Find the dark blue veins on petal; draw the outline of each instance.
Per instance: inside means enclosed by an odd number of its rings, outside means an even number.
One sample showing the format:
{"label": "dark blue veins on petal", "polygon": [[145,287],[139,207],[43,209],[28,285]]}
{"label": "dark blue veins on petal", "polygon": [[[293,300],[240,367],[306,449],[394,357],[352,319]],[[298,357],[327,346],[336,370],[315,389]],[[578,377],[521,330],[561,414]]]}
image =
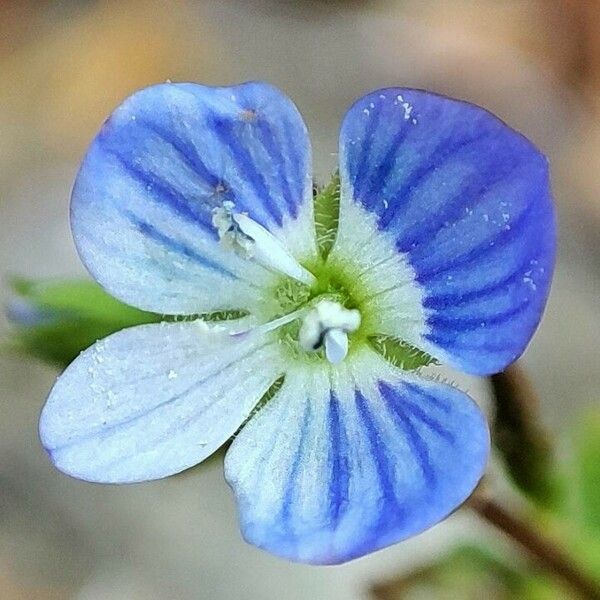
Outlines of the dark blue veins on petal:
{"label": "dark blue veins on petal", "polygon": [[500,291],[505,291],[517,278],[521,278],[523,274],[531,264],[531,258],[527,254],[517,265],[514,269],[496,279],[491,279],[476,289],[464,292],[442,293],[426,297],[423,303],[424,307],[439,310],[446,309],[477,300],[492,296]]}
{"label": "dark blue veins on petal", "polygon": [[[358,101],[345,116],[340,139],[341,177],[350,184],[352,199],[377,216],[377,226],[394,240],[396,249],[407,258],[424,293],[424,306],[428,309],[426,339],[443,349],[442,359],[466,371],[483,374],[499,370],[523,351],[538,324],[546,300],[554,263],[555,231],[546,159],[528,140],[479,107],[421,91],[398,89],[375,92]],[[449,326],[460,333],[456,344],[447,343],[443,330]],[[500,338],[505,347],[500,351],[489,350]],[[466,350],[471,340],[473,350],[488,348],[479,354]],[[444,309],[462,307],[444,316]],[[438,348],[428,349],[440,358]],[[482,322],[489,335],[481,331]]]}
{"label": "dark blue veins on petal", "polygon": [[[200,227],[207,234],[215,239],[219,239],[211,223],[210,205],[202,203],[191,203],[184,193],[156,174],[135,163],[126,155],[113,146],[104,150],[116,159],[129,176],[144,188],[149,198],[159,204],[165,205],[177,215]],[[102,144],[104,140],[100,137],[98,141]]]}
{"label": "dark blue veins on petal", "polygon": [[[288,526],[292,523],[293,519],[294,501],[297,485],[299,469],[307,451],[307,439],[310,433],[312,406],[310,400],[305,403],[298,443],[289,472],[284,495],[281,501],[280,516],[281,521]],[[267,472],[262,475],[268,477]]]}
{"label": "dark blue veins on petal", "polygon": [[302,190],[292,191],[290,181],[297,181],[302,180],[301,174],[297,172],[292,175],[289,167],[289,163],[294,164],[293,160],[297,160],[296,169],[301,165],[299,158],[292,155],[291,160],[286,160],[283,152],[281,143],[277,138],[272,126],[262,118],[259,113],[255,126],[254,126],[267,153],[272,159],[272,166],[276,170],[283,197],[288,211],[292,218],[296,218],[298,213],[298,208],[293,196],[298,193],[302,194]]}
{"label": "dark blue veins on petal", "polygon": [[332,522],[338,522],[348,504],[349,494],[348,486],[349,480],[348,455],[349,448],[344,425],[341,419],[339,400],[332,389],[330,393],[328,422],[331,458],[331,482],[329,488],[329,504],[330,508],[329,517]]}
{"label": "dark blue veins on petal", "polygon": [[219,118],[209,121],[209,125],[214,131],[215,135],[223,145],[229,149],[233,156],[240,174],[251,186],[256,198],[279,227],[282,223],[283,214],[279,205],[271,195],[264,176],[246,147],[239,143],[239,136],[236,132],[236,127],[250,125],[244,122],[235,121],[229,118]]}
{"label": "dark blue veins on petal", "polygon": [[370,455],[374,463],[380,488],[382,506],[378,517],[372,525],[374,532],[383,527],[390,521],[398,521],[405,518],[405,512],[396,497],[395,488],[395,479],[393,463],[393,458],[384,444],[373,417],[369,401],[360,391],[356,389],[355,398],[357,413],[361,419],[371,451]]}
{"label": "dark blue veins on petal", "polygon": [[128,211],[123,211],[122,214],[126,215],[131,223],[142,233],[148,238],[156,242],[168,251],[184,256],[202,266],[217,271],[226,277],[236,279],[236,275],[221,265],[211,260],[200,254],[188,245],[164,234],[157,230],[154,225],[140,219]]}
{"label": "dark blue veins on petal", "polygon": [[[128,154],[128,163],[139,161],[138,167],[152,185],[159,186],[161,173],[144,171],[143,164],[146,140],[154,137],[173,151],[177,157],[198,179],[198,189],[194,191],[194,198],[186,197],[185,190],[180,191],[182,201],[188,203],[188,213],[210,224],[211,209],[224,200],[229,200],[267,228],[266,214],[276,225],[281,225],[284,211],[295,218],[303,198],[308,168],[307,156],[308,148],[304,126],[298,114],[282,96],[272,88],[258,84],[245,84],[231,89],[235,102],[220,88],[211,89],[189,84],[157,86],[153,96],[152,88],[139,92],[140,102],[130,98],[130,110],[135,118],[128,121],[120,117],[115,127],[114,115],[102,129],[109,137],[113,151],[118,153],[123,161]],[[266,171],[274,169],[278,177],[266,181]],[[245,184],[250,187],[253,194],[243,193]],[[146,105],[142,99],[145,94],[150,98]],[[211,95],[222,97],[222,101],[211,99]],[[180,201],[177,210],[184,214]],[[217,111],[211,103],[216,101]]]}
{"label": "dark blue veins on petal", "polygon": [[[308,201],[310,153],[306,128],[296,108],[282,93],[267,84],[249,83],[229,88],[213,88],[192,84],[160,84],[135,93],[113,112],[90,147],[80,169],[72,195],[71,222],[77,246],[85,265],[106,289],[124,301],[149,311],[188,314],[211,311],[223,306],[229,308],[236,293],[245,309],[256,301],[255,290],[268,276],[256,265],[244,270],[238,257],[219,248],[218,234],[212,223],[213,211],[225,201],[233,201],[234,207],[276,234],[288,216],[290,220],[301,218],[300,205]],[[175,250],[209,271],[180,269]],[[220,275],[236,272],[237,278],[228,295]],[[173,253],[153,253],[155,244]],[[304,250],[309,252],[311,240],[307,240]]]}
{"label": "dark blue veins on petal", "polygon": [[[444,166],[444,164],[465,149],[469,150],[471,146],[478,144],[488,134],[482,134],[472,138],[467,137],[460,139],[449,145],[443,141],[436,146],[432,154],[427,157],[423,157],[423,161],[409,174],[399,189],[390,197],[387,210],[383,205],[379,205],[379,227],[385,230],[389,228],[392,223],[403,211],[413,195],[418,194],[418,186],[425,181],[437,170]],[[463,203],[469,195],[469,189],[463,189],[461,195]],[[391,160],[387,170],[388,176],[394,165]],[[398,240],[397,244],[406,245],[406,240]],[[388,182],[384,179],[383,186],[387,186]],[[394,159],[398,158],[396,153]]]}
{"label": "dark blue veins on petal", "polygon": [[[489,439],[484,418],[474,403],[466,396],[453,388],[439,384],[383,380],[368,390],[356,389],[344,396],[332,389],[327,398],[298,395],[298,381],[283,387],[271,406],[259,412],[238,434],[226,457],[226,477],[237,495],[244,534],[247,540],[281,556],[312,563],[335,564],[368,553],[420,532],[446,516],[470,493],[482,474],[489,449]],[[291,412],[298,421],[291,432],[285,423],[290,416],[290,403],[296,406]],[[253,449],[249,456],[246,443]]]}

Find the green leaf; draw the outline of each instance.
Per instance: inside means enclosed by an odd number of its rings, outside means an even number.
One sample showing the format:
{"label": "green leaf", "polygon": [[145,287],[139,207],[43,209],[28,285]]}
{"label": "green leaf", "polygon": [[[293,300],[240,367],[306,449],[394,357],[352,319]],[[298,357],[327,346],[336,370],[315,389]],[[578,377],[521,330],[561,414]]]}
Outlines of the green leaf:
{"label": "green leaf", "polygon": [[340,195],[340,179],[339,174],[337,171],[333,176],[329,184],[321,190],[317,192],[314,198],[314,208],[316,233],[319,252],[323,260],[327,258],[333,246],[337,233],[339,221]]}
{"label": "green leaf", "polygon": [[376,335],[368,338],[368,340],[374,350],[380,354],[387,360],[394,365],[404,370],[414,370],[437,362],[432,356],[406,342],[393,337],[382,335]]}

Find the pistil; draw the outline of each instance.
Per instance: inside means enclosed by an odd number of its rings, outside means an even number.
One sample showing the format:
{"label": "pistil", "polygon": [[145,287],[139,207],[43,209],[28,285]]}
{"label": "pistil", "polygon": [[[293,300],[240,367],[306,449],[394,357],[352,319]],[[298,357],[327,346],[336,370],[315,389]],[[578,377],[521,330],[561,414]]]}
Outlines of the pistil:
{"label": "pistil", "polygon": [[324,347],[326,357],[331,363],[336,364],[342,361],[348,353],[348,333],[358,330],[361,320],[360,312],[355,309],[347,309],[337,302],[329,300],[322,300],[304,316],[299,333],[299,344],[305,351],[316,351]]}

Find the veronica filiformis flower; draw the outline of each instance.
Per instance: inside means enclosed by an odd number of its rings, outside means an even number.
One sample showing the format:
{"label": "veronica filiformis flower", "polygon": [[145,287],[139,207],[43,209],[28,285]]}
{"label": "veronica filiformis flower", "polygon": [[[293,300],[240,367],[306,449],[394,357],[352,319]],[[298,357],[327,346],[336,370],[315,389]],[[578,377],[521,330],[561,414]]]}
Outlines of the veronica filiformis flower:
{"label": "veronica filiformis flower", "polygon": [[275,88],[256,82],[223,89],[171,83],[143,89],[125,101],[105,123],[83,161],[72,195],[72,229],[81,258],[95,279],[118,299],[147,311],[190,318],[129,328],[100,341],[80,355],[59,378],[41,415],[41,441],[57,468],[75,477],[96,482],[125,483],[162,478],[196,465],[234,437],[225,459],[225,475],[236,497],[244,537],[253,544],[289,559],[315,563],[339,563],[405,539],[439,522],[466,499],[482,475],[490,449],[487,422],[475,403],[459,389],[427,378],[418,369],[435,359],[470,374],[487,375],[503,369],[522,353],[540,320],[552,274],[555,238],[546,160],[531,143],[482,108],[419,90],[381,89],[354,103],[341,126],[338,177],[313,200],[310,146],[305,125],[295,106]]}

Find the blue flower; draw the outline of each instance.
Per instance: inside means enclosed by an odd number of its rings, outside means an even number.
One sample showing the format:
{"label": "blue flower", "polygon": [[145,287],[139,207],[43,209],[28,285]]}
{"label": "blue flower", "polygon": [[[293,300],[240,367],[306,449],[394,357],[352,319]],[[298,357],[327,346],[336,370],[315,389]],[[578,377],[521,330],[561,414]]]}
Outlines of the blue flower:
{"label": "blue flower", "polygon": [[486,375],[502,370],[523,352],[542,316],[553,268],[556,239],[546,159],[529,141],[480,107],[422,91],[394,88],[376,91],[355,102],[342,121],[339,150],[339,178],[323,194],[331,202],[314,205],[310,146],[305,125],[293,103],[273,87],[259,82],[220,88],[168,83],[137,92],[115,110],[89,148],[74,185],[71,212],[73,233],[82,260],[98,282],[118,299],[147,311],[192,317],[123,329],[85,350],[56,382],[40,418],[41,440],[56,467],[70,475],[93,482],[126,483],[162,478],[198,464],[233,437],[225,459],[225,476],[235,494],[245,540],[278,555],[307,563],[340,563],[402,540],[438,523],[468,497],[485,470],[490,439],[484,415],[467,395],[416,370],[434,358],[469,374]]}

